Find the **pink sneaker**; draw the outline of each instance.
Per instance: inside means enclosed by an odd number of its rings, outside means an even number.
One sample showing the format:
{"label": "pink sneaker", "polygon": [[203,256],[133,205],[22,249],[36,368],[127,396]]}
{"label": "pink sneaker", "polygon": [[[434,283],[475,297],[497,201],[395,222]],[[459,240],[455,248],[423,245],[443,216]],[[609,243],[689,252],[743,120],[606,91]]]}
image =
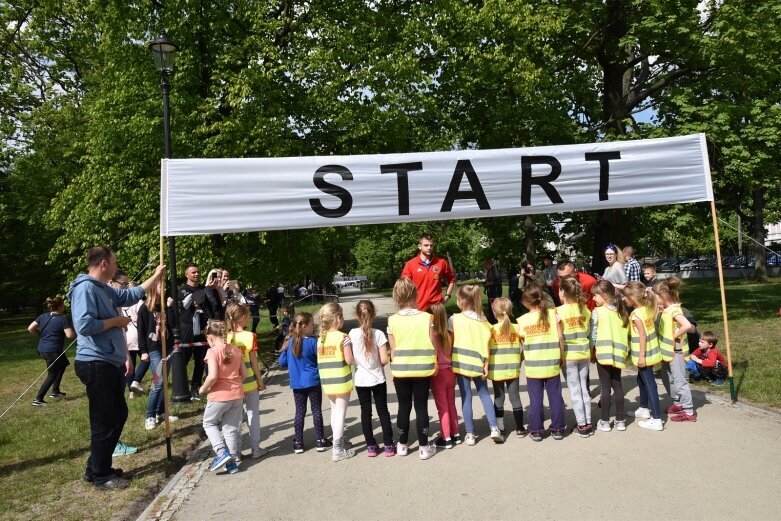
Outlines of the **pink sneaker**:
{"label": "pink sneaker", "polygon": [[386,457],[392,457],[396,455],[396,449],[395,444],[391,445],[386,445],[384,448],[384,453]]}
{"label": "pink sneaker", "polygon": [[368,457],[373,458],[373,457],[377,457],[380,453],[380,449],[378,445],[369,445],[367,448]]}

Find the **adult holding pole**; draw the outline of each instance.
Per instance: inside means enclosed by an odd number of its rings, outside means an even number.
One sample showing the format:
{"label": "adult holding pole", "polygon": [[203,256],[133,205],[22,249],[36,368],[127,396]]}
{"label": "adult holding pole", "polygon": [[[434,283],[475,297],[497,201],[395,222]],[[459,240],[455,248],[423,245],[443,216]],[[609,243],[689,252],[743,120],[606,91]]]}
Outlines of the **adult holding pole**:
{"label": "adult holding pole", "polygon": [[123,489],[129,486],[129,481],[122,477],[122,471],[111,467],[113,452],[122,432],[128,413],[124,392],[125,388],[125,378],[131,378],[134,373],[123,332],[131,318],[119,314],[116,308],[132,305],[142,298],[150,288],[162,278],[164,266],[160,264],[153,275],[138,287],[126,289],[116,289],[109,285],[117,270],[115,254],[109,247],[98,246],[90,249],[87,254],[88,273],[80,275],[72,282],[67,296],[71,303],[73,324],[77,337],[77,348],[74,366],[76,374],[85,386],[89,403],[89,413],[91,437],[90,452],[84,477],[85,481],[92,482],[99,490]]}
{"label": "adult holding pole", "polygon": [[[432,305],[450,300],[455,284],[455,275],[450,265],[445,259],[434,256],[434,241],[431,235],[423,232],[419,238],[418,247],[419,253],[405,264],[401,274],[401,278],[410,278],[417,290],[416,308],[422,311],[427,311]],[[444,297],[442,293],[442,280],[446,280],[448,284]]]}

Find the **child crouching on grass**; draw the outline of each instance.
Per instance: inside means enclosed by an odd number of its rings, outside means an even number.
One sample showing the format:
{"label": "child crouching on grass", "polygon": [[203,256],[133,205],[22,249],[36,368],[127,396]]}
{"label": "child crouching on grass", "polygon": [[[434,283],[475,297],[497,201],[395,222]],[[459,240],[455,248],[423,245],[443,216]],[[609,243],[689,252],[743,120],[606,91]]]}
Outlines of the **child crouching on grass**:
{"label": "child crouching on grass", "polygon": [[207,327],[205,333],[210,348],[206,354],[205,360],[208,366],[208,375],[198,393],[208,396],[202,424],[216,456],[209,468],[210,472],[224,466],[226,471],[231,474],[238,472],[238,466],[231,454],[238,455],[240,448],[240,426],[242,418],[242,405],[244,396],[242,384],[246,375],[241,350],[225,341],[226,327],[223,321],[212,321]]}

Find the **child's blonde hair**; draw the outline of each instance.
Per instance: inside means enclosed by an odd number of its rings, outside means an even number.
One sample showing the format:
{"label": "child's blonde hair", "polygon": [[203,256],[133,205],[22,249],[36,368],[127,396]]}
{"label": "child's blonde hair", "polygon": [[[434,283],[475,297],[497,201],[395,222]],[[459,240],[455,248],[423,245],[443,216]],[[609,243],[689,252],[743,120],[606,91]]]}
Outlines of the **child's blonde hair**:
{"label": "child's blonde hair", "polygon": [[577,303],[580,309],[581,313],[583,313],[586,307],[587,299],[582,286],[579,281],[575,276],[567,276],[560,279],[559,287],[566,300],[573,303]]}
{"label": "child's blonde hair", "polygon": [[679,290],[683,285],[683,280],[673,276],[662,280],[653,286],[653,292],[658,296],[663,298],[667,303],[680,304]]}
{"label": "child's blonde hair", "polygon": [[398,309],[401,309],[415,306],[417,298],[417,289],[411,279],[407,278],[400,278],[395,282],[393,289],[393,299]]}
{"label": "child's blonde hair", "polygon": [[513,306],[511,301],[508,298],[500,297],[493,300],[491,307],[495,317],[500,325],[500,334],[504,336],[509,336],[512,329],[512,324],[511,322]]}
{"label": "child's blonde hair", "polygon": [[293,338],[293,344],[292,346],[293,354],[296,358],[300,358],[302,349],[304,335],[303,331],[306,326],[313,322],[313,317],[311,313],[303,312],[299,312],[295,314],[292,322],[289,327],[288,335],[284,340],[283,345],[287,345],[290,339]]}
{"label": "child's blonde hair", "polygon": [[546,292],[539,284],[532,283],[523,292],[522,300],[530,309],[539,308],[540,315],[539,320],[546,327],[550,326],[549,316],[549,312],[552,307],[551,302],[548,300]]}
{"label": "child's blonde hair", "polygon": [[434,331],[440,338],[445,349],[445,353],[449,355],[452,351],[452,346],[450,336],[447,325],[448,320],[445,305],[441,303],[436,303],[431,308],[431,312],[433,316],[432,327]]}
{"label": "child's blonde hair", "polygon": [[339,318],[343,318],[343,310],[339,304],[331,302],[323,305],[319,311],[320,335],[320,339],[321,343],[324,343],[328,332],[333,325],[337,322]]}
{"label": "child's blonde hair", "polygon": [[205,330],[205,335],[219,338],[224,344],[215,348],[219,358],[223,364],[227,364],[231,363],[232,355],[227,343],[226,334],[227,330],[226,325],[223,321],[212,320],[214,321],[209,322]]}
{"label": "child's blonde hair", "polygon": [[467,284],[460,287],[457,292],[457,306],[463,311],[472,311],[476,313],[481,320],[485,317],[482,308],[482,290],[479,285],[471,284]]}
{"label": "child's blonde hair", "polygon": [[355,312],[358,319],[363,336],[364,348],[367,355],[374,349],[375,345],[374,335],[372,333],[372,323],[376,316],[376,312],[373,303],[369,300],[364,299],[359,301],[356,306]]}
{"label": "child's blonde hair", "polygon": [[236,333],[239,327],[242,327],[243,320],[250,316],[249,306],[232,302],[227,305],[225,312],[225,321],[227,329],[227,334],[231,334]]}
{"label": "child's blonde hair", "polygon": [[632,281],[627,283],[622,292],[624,296],[634,302],[636,306],[646,308],[647,312],[655,317],[657,313],[657,300],[654,293],[646,291],[646,288],[644,284],[638,281]]}
{"label": "child's blonde hair", "polygon": [[623,323],[623,327],[627,327],[629,322],[627,307],[620,293],[617,293],[612,283],[605,279],[602,279],[592,286],[591,291],[592,294],[601,296],[608,305],[615,305]]}

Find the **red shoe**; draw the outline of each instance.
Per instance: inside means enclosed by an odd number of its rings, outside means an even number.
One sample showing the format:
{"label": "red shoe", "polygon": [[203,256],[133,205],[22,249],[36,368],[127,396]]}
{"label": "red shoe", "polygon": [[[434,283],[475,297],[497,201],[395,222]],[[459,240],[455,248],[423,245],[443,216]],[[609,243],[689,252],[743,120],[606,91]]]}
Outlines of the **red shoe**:
{"label": "red shoe", "polygon": [[672,405],[666,409],[666,413],[669,414],[675,414],[682,413],[684,412],[684,408],[680,405],[676,404]]}
{"label": "red shoe", "polygon": [[674,422],[696,422],[698,417],[694,414],[688,414],[683,412],[673,416],[668,419]]}

